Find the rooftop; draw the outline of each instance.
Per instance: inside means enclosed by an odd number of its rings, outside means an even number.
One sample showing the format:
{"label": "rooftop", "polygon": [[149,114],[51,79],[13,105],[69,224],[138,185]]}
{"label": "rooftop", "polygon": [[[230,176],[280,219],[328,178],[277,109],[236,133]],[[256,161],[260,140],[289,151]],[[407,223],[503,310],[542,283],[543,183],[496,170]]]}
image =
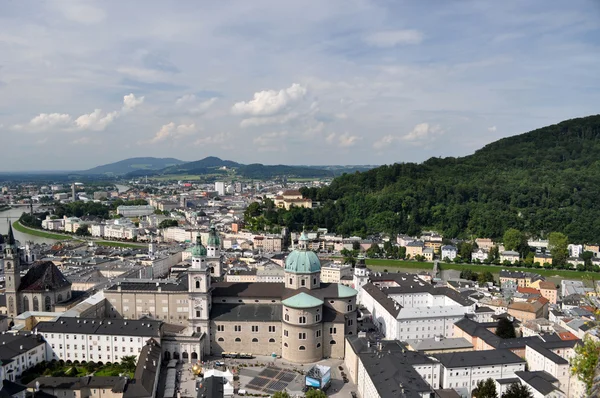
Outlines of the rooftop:
{"label": "rooftop", "polygon": [[93,318],[75,318],[61,317],[54,321],[39,322],[36,326],[36,330],[41,333],[61,333],[84,334],[115,335],[150,337],[160,337],[161,328],[163,321],[150,320],[146,319],[142,320],[125,320],[121,319],[101,320]]}
{"label": "rooftop", "polygon": [[447,368],[479,366],[485,366],[509,364],[516,364],[521,363],[525,364],[525,360],[521,358],[508,349],[498,349],[496,350],[476,351],[456,352],[450,353],[434,354],[433,356],[437,359]]}
{"label": "rooftop", "polygon": [[311,308],[319,306],[324,304],[323,301],[303,292],[288,298],[282,301],[282,304],[288,307],[301,309],[304,308]]}

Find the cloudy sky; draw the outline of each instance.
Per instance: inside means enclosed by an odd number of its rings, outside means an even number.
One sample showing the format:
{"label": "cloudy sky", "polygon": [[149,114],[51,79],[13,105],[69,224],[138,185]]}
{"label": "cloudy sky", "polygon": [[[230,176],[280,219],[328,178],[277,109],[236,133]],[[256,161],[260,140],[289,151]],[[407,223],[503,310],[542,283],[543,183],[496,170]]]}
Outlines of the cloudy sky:
{"label": "cloudy sky", "polygon": [[467,155],[491,141],[571,118],[600,113],[600,2],[596,0],[471,1],[329,0],[176,1],[142,0],[125,1],[1,0],[0,11],[0,171],[80,169],[136,156],[174,157],[191,161],[212,155],[245,163],[288,164],[377,164],[407,161],[422,161],[430,157]]}

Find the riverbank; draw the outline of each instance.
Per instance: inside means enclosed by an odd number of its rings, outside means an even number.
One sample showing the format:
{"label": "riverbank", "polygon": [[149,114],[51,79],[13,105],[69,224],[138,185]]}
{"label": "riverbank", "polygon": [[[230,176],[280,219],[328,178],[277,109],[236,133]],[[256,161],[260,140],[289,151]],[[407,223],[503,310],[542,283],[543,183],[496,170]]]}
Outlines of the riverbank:
{"label": "riverbank", "polygon": [[[549,270],[541,268],[509,267],[502,265],[468,264],[460,264],[440,262],[438,264],[439,270],[454,270],[458,271],[469,270],[480,273],[483,272],[490,272],[497,275],[502,270],[530,272],[539,274],[545,277],[560,277],[579,280],[584,279],[590,275],[596,275],[600,280],[600,273],[586,272],[582,272],[574,270]],[[372,266],[394,268],[428,270],[433,270],[433,262],[421,262],[406,260],[380,259],[366,259],[366,264]]]}
{"label": "riverbank", "polygon": [[43,231],[36,229],[30,228],[23,225],[18,221],[12,223],[13,229],[22,233],[30,235],[49,239],[58,240],[72,240],[73,238],[72,236],[64,234],[52,233]]}

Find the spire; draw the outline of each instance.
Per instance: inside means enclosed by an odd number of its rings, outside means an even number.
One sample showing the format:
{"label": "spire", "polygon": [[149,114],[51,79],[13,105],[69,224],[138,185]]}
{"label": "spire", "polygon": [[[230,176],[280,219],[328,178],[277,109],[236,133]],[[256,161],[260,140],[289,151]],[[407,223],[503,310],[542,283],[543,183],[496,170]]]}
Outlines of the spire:
{"label": "spire", "polygon": [[8,245],[14,246],[16,244],[12,227],[12,224],[9,223],[8,238]]}

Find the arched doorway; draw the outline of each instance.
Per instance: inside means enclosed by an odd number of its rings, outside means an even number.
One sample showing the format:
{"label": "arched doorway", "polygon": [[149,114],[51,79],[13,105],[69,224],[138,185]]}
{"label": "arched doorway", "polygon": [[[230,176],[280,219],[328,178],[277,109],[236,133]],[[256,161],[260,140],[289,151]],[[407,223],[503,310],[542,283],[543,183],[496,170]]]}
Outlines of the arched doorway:
{"label": "arched doorway", "polygon": [[173,359],[175,359],[179,360],[180,358],[180,356],[178,352],[174,352],[173,355]]}
{"label": "arched doorway", "polygon": [[170,352],[169,351],[165,351],[164,355],[164,359],[165,361],[169,361],[171,358]]}
{"label": "arched doorway", "polygon": [[187,352],[185,350],[182,354],[182,358],[184,362],[188,362],[189,356]]}
{"label": "arched doorway", "polygon": [[29,300],[27,296],[26,296],[24,297],[23,298],[23,312],[25,312],[29,311]]}
{"label": "arched doorway", "polygon": [[191,357],[192,360],[197,360],[198,358],[198,354],[196,352],[192,352]]}
{"label": "arched doorway", "polygon": [[58,303],[62,302],[62,296],[60,293],[57,298],[57,302],[60,302]]}

